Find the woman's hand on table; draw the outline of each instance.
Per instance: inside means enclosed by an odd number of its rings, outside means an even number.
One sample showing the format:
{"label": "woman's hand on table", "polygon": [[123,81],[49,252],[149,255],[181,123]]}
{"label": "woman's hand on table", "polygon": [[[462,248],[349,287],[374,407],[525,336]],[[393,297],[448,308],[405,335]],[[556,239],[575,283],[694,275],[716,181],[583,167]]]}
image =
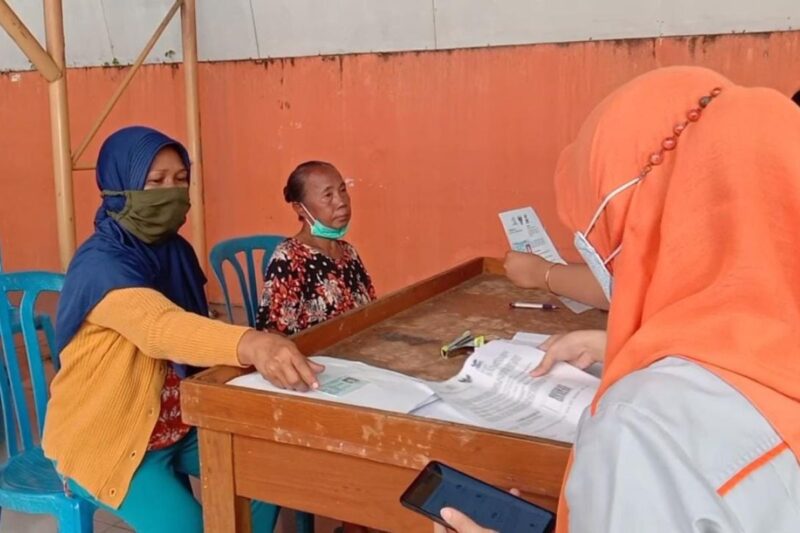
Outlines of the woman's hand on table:
{"label": "woman's hand on table", "polygon": [[541,289],[545,288],[545,276],[552,263],[535,254],[510,251],[505,255],[504,266],[506,275],[509,280],[518,287],[530,289]]}
{"label": "woman's hand on table", "polygon": [[288,338],[276,334],[250,330],[243,335],[238,346],[238,358],[241,364],[247,366],[252,366],[269,382],[278,387],[300,391],[306,391],[320,387],[316,375],[324,370],[323,366],[307,359]]}
{"label": "woman's hand on table", "polygon": [[579,368],[584,369],[595,363],[600,363],[604,361],[607,336],[606,330],[580,330],[564,334],[554,335],[547,339],[539,348],[545,352],[545,356],[537,367],[531,371],[531,376],[539,377],[549,372],[555,363],[560,361],[567,362]]}

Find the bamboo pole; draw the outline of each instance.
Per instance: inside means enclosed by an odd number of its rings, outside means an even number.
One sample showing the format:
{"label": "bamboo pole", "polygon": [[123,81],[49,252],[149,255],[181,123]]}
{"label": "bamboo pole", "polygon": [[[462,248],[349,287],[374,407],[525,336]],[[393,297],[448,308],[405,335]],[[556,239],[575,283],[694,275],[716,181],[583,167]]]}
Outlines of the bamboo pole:
{"label": "bamboo pole", "polygon": [[183,3],[183,0],[176,0],[139,55],[115,91],[81,143],[72,155],[72,163],[76,164],[85,151],[116,104],[142,65],[152,49],[176,13]]}
{"label": "bamboo pole", "polygon": [[0,24],[25,55],[48,82],[53,82],[62,76],[62,71],[56,64],[53,59],[41,45],[15,13],[5,0],[0,0]]}
{"label": "bamboo pole", "polygon": [[183,48],[183,61],[185,80],[188,150],[192,161],[190,192],[192,207],[190,212],[192,227],[192,239],[194,248],[204,268],[207,262],[206,249],[204,207],[202,153],[200,129],[200,116],[198,94],[196,20],[196,5],[195,0],[184,0],[181,12]]}
{"label": "bamboo pole", "polygon": [[[65,271],[75,251],[76,243],[72,176],[72,164],[70,154],[70,135],[66,75],[62,75],[57,79],[49,82],[50,118],[56,200],[57,226],[61,266]],[[65,53],[62,6],[61,0],[44,0],[44,8],[47,51],[59,70],[65,74]]]}

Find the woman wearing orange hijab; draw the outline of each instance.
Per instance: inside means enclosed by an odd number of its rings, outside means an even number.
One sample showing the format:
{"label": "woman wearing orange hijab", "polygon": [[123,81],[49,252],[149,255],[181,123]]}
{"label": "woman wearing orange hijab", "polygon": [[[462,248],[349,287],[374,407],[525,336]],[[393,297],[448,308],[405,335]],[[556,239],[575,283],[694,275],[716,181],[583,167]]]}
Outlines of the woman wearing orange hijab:
{"label": "woman wearing orange hijab", "polygon": [[[557,171],[558,208],[563,221],[576,232],[575,243],[611,300],[603,378],[595,402],[582,419],[559,511],[559,531],[582,532],[622,531],[795,532],[800,530],[800,245],[800,112],[788,98],[770,89],[738,87],[718,74],[701,68],[679,67],[653,71],[623,86],[602,102],[585,122],[576,141],[562,152]],[[547,359],[575,360],[580,354],[584,365],[602,344],[603,334],[575,350],[583,331],[553,341]],[[483,531],[444,511],[461,533]]]}

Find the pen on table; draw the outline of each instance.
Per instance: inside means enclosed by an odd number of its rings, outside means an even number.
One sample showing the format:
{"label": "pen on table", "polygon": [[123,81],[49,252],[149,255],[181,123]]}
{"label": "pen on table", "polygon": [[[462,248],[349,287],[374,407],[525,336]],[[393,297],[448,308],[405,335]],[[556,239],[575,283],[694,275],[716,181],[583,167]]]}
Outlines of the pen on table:
{"label": "pen on table", "polygon": [[511,302],[509,305],[510,308],[517,309],[535,309],[548,311],[558,309],[558,305],[547,303],[539,303],[517,302]]}

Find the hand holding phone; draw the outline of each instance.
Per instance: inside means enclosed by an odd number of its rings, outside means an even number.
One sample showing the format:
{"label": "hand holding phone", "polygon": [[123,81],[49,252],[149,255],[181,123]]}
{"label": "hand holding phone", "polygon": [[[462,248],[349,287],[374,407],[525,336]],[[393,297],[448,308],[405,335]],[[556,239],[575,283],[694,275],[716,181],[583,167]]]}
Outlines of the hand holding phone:
{"label": "hand holding phone", "polygon": [[[401,504],[442,525],[449,527],[440,514],[443,508],[455,508],[481,526],[502,533],[549,533],[554,529],[555,515],[547,510],[436,461],[431,461],[401,496]],[[483,530],[470,529],[461,533],[476,533]]]}
{"label": "hand holding phone", "polygon": [[447,508],[441,512],[444,520],[449,526],[446,527],[438,523],[434,524],[433,533],[446,533],[450,532],[461,533],[497,533],[496,531],[484,528],[478,525],[461,512],[451,508]]}
{"label": "hand holding phone", "polygon": [[[481,527],[460,511],[452,508],[443,508],[440,514],[448,526],[446,527],[438,523],[434,524],[434,533],[446,533],[451,530],[457,533],[498,533],[492,530]],[[512,489],[508,492],[515,496],[521,495],[517,489]]]}

